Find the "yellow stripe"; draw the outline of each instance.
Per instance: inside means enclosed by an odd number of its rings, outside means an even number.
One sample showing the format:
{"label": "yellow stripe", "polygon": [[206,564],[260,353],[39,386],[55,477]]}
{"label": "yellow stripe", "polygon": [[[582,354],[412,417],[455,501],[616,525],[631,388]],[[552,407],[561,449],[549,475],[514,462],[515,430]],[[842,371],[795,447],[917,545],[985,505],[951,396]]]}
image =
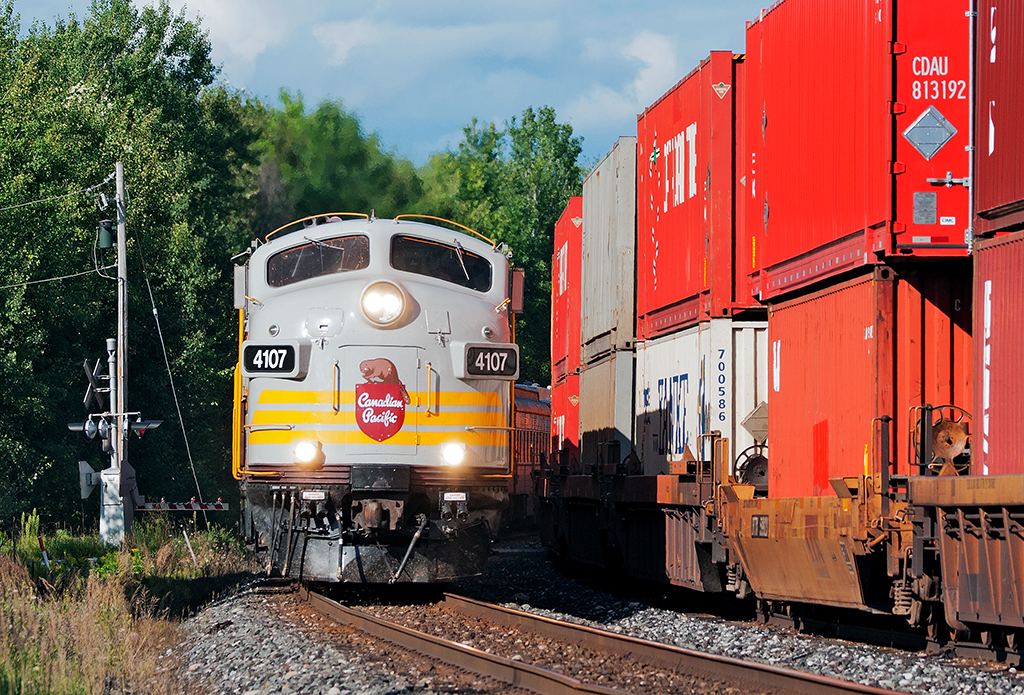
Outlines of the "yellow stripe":
{"label": "yellow stripe", "polygon": [[272,431],[254,431],[249,434],[249,445],[290,444],[295,441],[305,439],[317,439],[325,444],[373,445],[382,446],[435,446],[455,441],[471,446],[495,446],[508,447],[508,433],[501,431],[475,431],[455,430],[443,432],[400,432],[383,442],[378,442],[365,435],[361,430],[349,430],[318,431],[314,430]]}
{"label": "yellow stripe", "polygon": [[[356,415],[354,410],[344,410],[340,412],[299,410],[277,411],[256,410],[253,414],[252,425],[274,425],[287,423],[293,425],[349,425],[356,424]],[[433,425],[454,427],[477,426],[504,426],[507,422],[503,413],[473,411],[465,412],[446,412],[428,414],[424,412],[405,411],[405,426]]]}
{"label": "yellow stripe", "polygon": [[[260,394],[258,404],[314,404],[331,405],[333,393],[329,390],[313,391],[264,390]],[[442,407],[446,405],[457,406],[501,406],[501,394],[496,392],[461,392],[443,391],[438,394],[432,394],[431,406],[434,406],[434,395],[436,395]],[[339,403],[344,404],[355,404],[355,391],[344,391],[339,394]],[[426,400],[426,392],[410,391],[409,395],[413,405],[424,404]]]}

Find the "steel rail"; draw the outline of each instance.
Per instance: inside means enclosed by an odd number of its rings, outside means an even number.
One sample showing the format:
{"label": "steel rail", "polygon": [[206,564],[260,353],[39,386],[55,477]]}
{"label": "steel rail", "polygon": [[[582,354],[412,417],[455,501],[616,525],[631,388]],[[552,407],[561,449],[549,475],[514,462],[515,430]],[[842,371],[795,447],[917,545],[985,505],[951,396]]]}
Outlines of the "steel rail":
{"label": "steel rail", "polygon": [[756,662],[751,662],[725,656],[703,653],[675,646],[648,641],[576,624],[568,623],[451,594],[445,594],[443,605],[461,613],[550,638],[621,656],[627,656],[658,667],[707,679],[758,687],[777,689],[782,692],[821,695],[860,693],[875,695],[892,695],[899,692]]}
{"label": "steel rail", "polygon": [[357,610],[346,607],[315,592],[309,592],[308,597],[311,607],[335,620],[404,648],[444,662],[456,667],[523,689],[543,695],[573,695],[581,693],[596,695],[631,695],[625,691],[594,685],[585,684],[567,676],[468,647],[448,640],[412,630]]}
{"label": "steel rail", "polygon": [[[720,681],[755,690],[770,690],[808,695],[847,695],[852,692],[873,695],[892,695],[899,692],[775,666],[694,651],[555,620],[446,593],[442,606],[460,613],[546,637],[625,657],[630,657],[657,667],[711,681]],[[339,621],[403,647],[450,664],[533,692],[556,695],[582,693],[621,695],[626,691],[581,682],[573,678],[412,630],[362,612],[348,608],[315,593],[307,595],[315,609]]]}

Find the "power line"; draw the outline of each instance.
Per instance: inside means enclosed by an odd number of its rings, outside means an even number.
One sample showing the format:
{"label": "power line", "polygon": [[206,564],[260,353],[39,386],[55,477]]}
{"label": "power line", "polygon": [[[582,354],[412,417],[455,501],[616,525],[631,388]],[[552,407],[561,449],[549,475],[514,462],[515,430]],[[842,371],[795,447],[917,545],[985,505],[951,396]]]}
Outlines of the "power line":
{"label": "power line", "polygon": [[[200,502],[203,502],[201,487],[199,483],[188,437],[170,364],[157,308],[152,290],[144,257],[141,240],[137,230],[133,230],[140,261],[148,292],[156,325],[174,402],[182,432],[187,456]],[[209,523],[204,509],[203,514],[207,524]]]}
{"label": "power line", "polygon": [[17,283],[4,286],[0,286],[0,290],[23,287],[30,285],[47,283],[57,281],[73,278],[94,273],[98,273],[98,271],[110,269],[117,266],[112,265],[68,275],[38,280],[28,281],[21,283]]}
{"label": "power line", "polygon": [[83,189],[65,194],[27,202],[0,208],[0,212],[16,209],[33,205],[62,199],[86,193],[90,193],[94,190],[110,182],[115,175],[111,174],[100,183]]}

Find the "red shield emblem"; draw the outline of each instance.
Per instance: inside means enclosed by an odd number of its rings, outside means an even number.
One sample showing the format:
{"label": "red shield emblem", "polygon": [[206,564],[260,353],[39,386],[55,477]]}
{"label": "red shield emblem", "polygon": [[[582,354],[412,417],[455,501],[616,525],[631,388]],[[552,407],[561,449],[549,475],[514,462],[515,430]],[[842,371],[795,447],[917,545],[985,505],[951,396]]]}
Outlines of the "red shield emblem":
{"label": "red shield emblem", "polygon": [[369,437],[379,442],[385,441],[400,431],[404,423],[405,405],[401,385],[395,384],[364,383],[356,385],[356,404],[355,409],[356,421],[361,431]]}

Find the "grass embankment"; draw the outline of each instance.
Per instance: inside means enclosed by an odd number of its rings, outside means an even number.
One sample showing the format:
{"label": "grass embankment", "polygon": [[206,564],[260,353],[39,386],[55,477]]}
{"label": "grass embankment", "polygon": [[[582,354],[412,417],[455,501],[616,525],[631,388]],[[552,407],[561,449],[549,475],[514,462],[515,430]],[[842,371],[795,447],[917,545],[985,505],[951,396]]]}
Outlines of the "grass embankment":
{"label": "grass embankment", "polygon": [[103,693],[170,693],[179,691],[172,667],[180,655],[161,660],[160,656],[180,641],[178,618],[210,599],[216,592],[235,583],[253,567],[240,542],[230,533],[218,528],[188,534],[195,560],[182,535],[166,517],[150,517],[135,525],[135,534],[117,551],[104,547],[96,536],[75,537],[62,530],[44,538],[51,565],[50,573],[43,565],[38,543],[39,521],[35,515],[23,517],[20,537],[11,540],[0,534],[0,693],[96,694]]}

